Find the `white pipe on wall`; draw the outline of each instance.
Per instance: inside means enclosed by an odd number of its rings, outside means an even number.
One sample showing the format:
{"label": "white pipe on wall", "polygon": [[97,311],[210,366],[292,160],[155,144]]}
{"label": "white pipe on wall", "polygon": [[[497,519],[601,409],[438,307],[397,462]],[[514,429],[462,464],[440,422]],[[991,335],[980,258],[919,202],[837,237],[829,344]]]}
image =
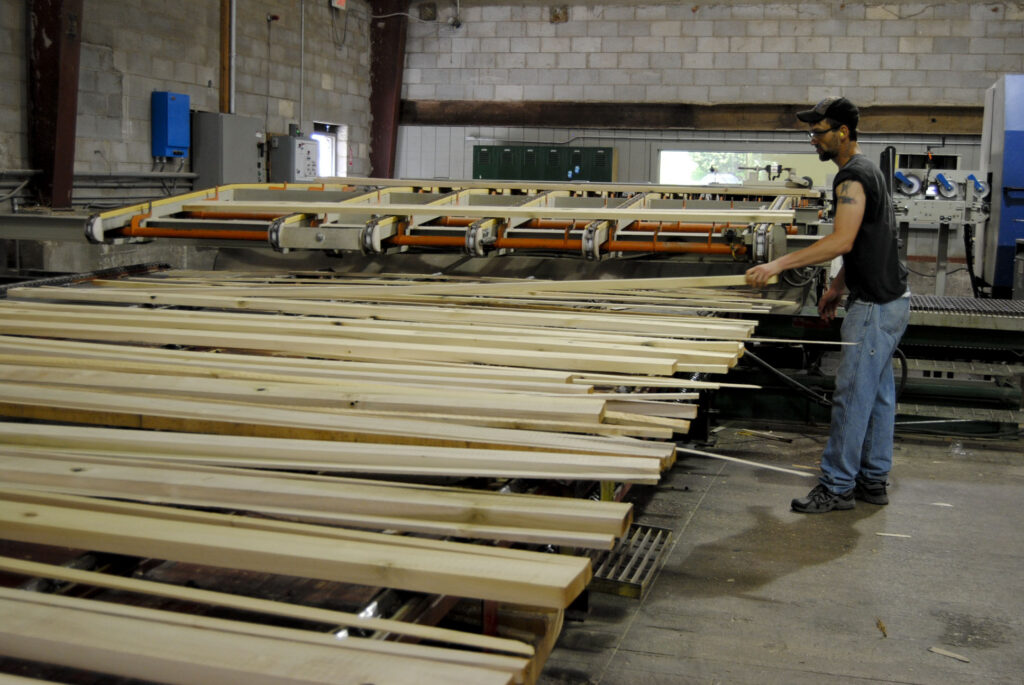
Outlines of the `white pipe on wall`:
{"label": "white pipe on wall", "polygon": [[304,58],[305,46],[304,29],[305,7],[305,0],[300,0],[300,83],[299,102],[298,123],[299,131],[302,131],[304,123]]}

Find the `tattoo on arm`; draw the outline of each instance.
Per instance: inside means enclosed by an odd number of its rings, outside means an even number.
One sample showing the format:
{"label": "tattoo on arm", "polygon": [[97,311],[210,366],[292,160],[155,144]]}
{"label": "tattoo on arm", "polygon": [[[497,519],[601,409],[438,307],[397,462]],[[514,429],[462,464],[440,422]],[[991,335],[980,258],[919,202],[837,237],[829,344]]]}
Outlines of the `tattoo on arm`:
{"label": "tattoo on arm", "polygon": [[837,192],[837,202],[840,204],[856,204],[857,200],[848,194],[851,183],[850,181],[843,181],[840,185]]}

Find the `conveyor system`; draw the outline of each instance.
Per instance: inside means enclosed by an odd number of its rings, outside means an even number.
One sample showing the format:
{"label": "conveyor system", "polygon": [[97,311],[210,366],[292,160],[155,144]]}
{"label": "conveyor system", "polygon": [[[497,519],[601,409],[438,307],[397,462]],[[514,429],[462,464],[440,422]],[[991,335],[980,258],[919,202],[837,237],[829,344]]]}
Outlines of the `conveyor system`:
{"label": "conveyor system", "polygon": [[578,256],[592,261],[625,254],[694,255],[734,261],[763,262],[786,250],[787,237],[805,233],[818,221],[820,192],[781,186],[742,186],[730,187],[512,183],[365,179],[359,178],[312,184],[243,184],[218,187],[93,215],[88,221],[85,234],[92,242],[105,243],[171,238],[199,241],[237,241],[267,245],[279,251],[308,250],[375,255],[416,250],[461,252],[473,256],[527,252]]}

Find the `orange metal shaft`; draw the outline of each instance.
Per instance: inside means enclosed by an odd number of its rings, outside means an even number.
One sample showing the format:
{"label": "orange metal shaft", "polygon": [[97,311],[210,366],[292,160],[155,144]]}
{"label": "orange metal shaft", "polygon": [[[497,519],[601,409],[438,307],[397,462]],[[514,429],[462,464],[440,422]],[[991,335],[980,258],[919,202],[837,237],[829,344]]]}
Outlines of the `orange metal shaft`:
{"label": "orange metal shaft", "polygon": [[131,226],[121,229],[121,235],[132,237],[184,238],[250,241],[268,241],[268,234],[266,230],[199,229],[171,228]]}

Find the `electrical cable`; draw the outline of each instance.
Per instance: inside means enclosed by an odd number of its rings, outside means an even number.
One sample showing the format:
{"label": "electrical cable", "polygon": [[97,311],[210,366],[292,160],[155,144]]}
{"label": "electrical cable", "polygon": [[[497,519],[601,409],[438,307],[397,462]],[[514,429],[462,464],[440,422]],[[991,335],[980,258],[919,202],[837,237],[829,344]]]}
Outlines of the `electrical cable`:
{"label": "electrical cable", "polygon": [[347,29],[349,14],[350,10],[346,10],[344,23],[342,27],[341,40],[338,40],[337,21],[336,22],[337,12],[331,12],[331,27],[332,39],[335,45],[336,50],[341,50],[344,48],[347,37]]}
{"label": "electrical cable", "polygon": [[745,349],[743,357],[751,359],[766,370],[777,376],[788,384],[798,389],[823,406],[832,407],[833,403],[830,399],[797,381],[769,364],[754,354],[749,349]]}
{"label": "electrical cable", "polygon": [[9,192],[0,197],[0,202],[6,201],[12,198],[22,191],[29,183],[30,179],[25,179],[25,180]]}
{"label": "electrical cable", "polygon": [[[790,385],[798,389],[823,406],[831,407],[835,405],[832,400],[804,385],[772,366],[747,349],[744,353],[744,357],[749,358]],[[896,390],[896,400],[901,396],[906,386],[909,368],[907,358],[901,349],[897,347],[894,351],[894,355],[901,361],[901,374],[900,383]]]}
{"label": "electrical cable", "polygon": [[802,287],[811,283],[817,275],[818,267],[814,266],[796,268],[783,271],[782,276],[783,280],[788,284],[794,287]]}
{"label": "electrical cable", "polygon": [[908,377],[909,366],[907,358],[903,351],[898,346],[894,351],[894,356],[898,357],[901,363],[901,376],[900,383],[896,391],[896,401],[901,397],[906,385]]}
{"label": "electrical cable", "polygon": [[425,23],[434,23],[435,20],[425,20],[415,16],[409,13],[400,12],[391,13],[380,15],[371,15],[370,18],[373,19],[381,19],[390,18],[398,16],[402,16],[413,19],[420,22]]}
{"label": "electrical cable", "polygon": [[[937,274],[928,274],[916,271],[907,267],[908,272],[912,273],[923,278],[937,278]],[[967,267],[959,267],[951,271],[946,272],[947,275],[958,273],[958,272],[967,270]]]}

